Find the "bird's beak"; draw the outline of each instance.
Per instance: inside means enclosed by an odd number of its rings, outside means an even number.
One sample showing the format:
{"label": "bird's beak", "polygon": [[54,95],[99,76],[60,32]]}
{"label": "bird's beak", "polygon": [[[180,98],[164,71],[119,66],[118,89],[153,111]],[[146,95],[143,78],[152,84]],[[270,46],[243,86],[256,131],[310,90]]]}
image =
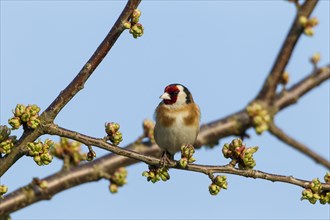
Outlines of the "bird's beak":
{"label": "bird's beak", "polygon": [[159,97],[159,98],[165,100],[171,100],[171,99],[170,95],[166,92]]}

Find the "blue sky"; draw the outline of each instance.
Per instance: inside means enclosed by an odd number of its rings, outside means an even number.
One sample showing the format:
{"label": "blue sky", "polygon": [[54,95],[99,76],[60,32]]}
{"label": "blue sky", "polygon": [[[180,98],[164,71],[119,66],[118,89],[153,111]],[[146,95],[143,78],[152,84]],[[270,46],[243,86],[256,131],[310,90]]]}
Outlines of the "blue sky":
{"label": "blue sky", "polygon": [[[132,142],[142,133],[141,125],[144,118],[151,118],[166,84],[178,82],[188,87],[202,110],[202,124],[221,118],[242,108],[257,94],[275,59],[295,15],[295,7],[285,1],[143,1],[138,8],[142,11],[141,22],[145,28],[144,36],[135,40],[127,31],[123,34],[86,84],[84,89],[61,111],[55,122],[63,127],[96,137],[104,137],[103,125],[107,120],[120,123],[124,138],[122,146]],[[291,185],[228,175],[228,191],[222,190],[218,196],[211,196],[208,192],[209,179],[205,175],[170,169],[171,180],[165,183],[150,184],[141,174],[148,167],[143,163],[128,167],[128,183],[115,195],[108,193],[108,182],[104,180],[70,189],[53,197],[51,201],[43,201],[12,214],[12,219],[143,219],[178,219],[182,218],[209,219],[329,219],[329,205],[311,205],[306,201],[300,201],[302,189]],[[71,81],[103,39],[127,2],[121,1],[1,1],[1,124],[6,124],[16,103],[37,104],[44,110],[66,85]],[[304,97],[296,104],[279,113],[276,118],[277,124],[289,134],[329,159],[329,80]],[[291,175],[303,179],[324,178],[325,169],[266,133],[259,136],[250,128],[251,138],[245,141],[248,145],[261,147],[255,156],[257,163],[256,169],[276,174]],[[329,44],[329,1],[320,1],[313,13],[320,21],[312,38],[302,36],[297,45],[287,68],[291,79],[289,86],[296,82],[312,71],[312,65],[307,61],[314,52],[321,52],[320,66],[330,63]],[[37,167],[31,158],[26,157],[18,161],[1,179],[1,184],[8,184],[10,192],[30,182],[33,177],[45,177],[59,170],[62,162],[55,159],[49,166]],[[200,149],[195,155],[198,164],[225,164],[229,162],[221,155],[222,144],[231,141],[232,137],[220,140],[220,145],[213,149]],[[108,153],[94,148],[98,156]],[[22,134],[20,129],[15,134]],[[58,137],[51,137],[56,142]]]}

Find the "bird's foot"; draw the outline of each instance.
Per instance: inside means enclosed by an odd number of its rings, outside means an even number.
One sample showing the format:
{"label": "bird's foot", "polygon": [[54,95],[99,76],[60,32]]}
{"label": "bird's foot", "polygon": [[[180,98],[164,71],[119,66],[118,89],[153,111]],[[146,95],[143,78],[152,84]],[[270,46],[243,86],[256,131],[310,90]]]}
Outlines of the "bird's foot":
{"label": "bird's foot", "polygon": [[161,168],[166,167],[167,167],[168,163],[169,165],[171,161],[170,157],[171,159],[172,155],[167,151],[164,151],[161,158],[160,159],[160,166]]}

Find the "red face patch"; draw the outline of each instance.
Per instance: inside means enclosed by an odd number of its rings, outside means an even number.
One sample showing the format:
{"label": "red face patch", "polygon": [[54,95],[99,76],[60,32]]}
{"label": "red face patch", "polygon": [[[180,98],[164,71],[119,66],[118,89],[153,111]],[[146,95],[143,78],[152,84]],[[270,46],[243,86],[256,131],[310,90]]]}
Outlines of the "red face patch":
{"label": "red face patch", "polygon": [[177,100],[178,94],[180,91],[177,86],[173,85],[170,85],[166,87],[164,91],[168,93],[170,95],[171,99],[169,100],[163,100],[166,105],[170,105],[174,104]]}

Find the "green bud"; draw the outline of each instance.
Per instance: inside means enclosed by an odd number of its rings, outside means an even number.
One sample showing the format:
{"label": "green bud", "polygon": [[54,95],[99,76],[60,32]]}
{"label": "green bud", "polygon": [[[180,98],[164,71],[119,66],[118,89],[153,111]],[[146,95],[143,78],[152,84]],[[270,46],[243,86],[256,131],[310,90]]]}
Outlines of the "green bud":
{"label": "green bud", "polygon": [[118,131],[112,136],[110,136],[110,140],[113,144],[114,145],[119,145],[122,140],[123,140],[122,135],[123,134],[119,131]]}
{"label": "green bud", "polygon": [[154,178],[156,175],[153,171],[149,171],[149,177]]}
{"label": "green bud", "polygon": [[169,176],[168,172],[162,172],[160,173],[159,174],[159,175],[162,181],[166,181],[169,180],[170,176]]}
{"label": "green bud", "polygon": [[311,183],[310,182],[309,187],[314,193],[318,193],[321,192],[322,188],[322,185],[318,178],[314,178],[316,179],[313,179]]}
{"label": "green bud", "polygon": [[225,144],[224,145],[222,149],[223,156],[226,158],[231,158],[232,154],[232,152],[233,151],[229,150],[229,144],[227,143]]}
{"label": "green bud", "polygon": [[131,23],[129,22],[125,22],[123,25],[125,29],[130,29],[131,27]]}
{"label": "green bud", "polygon": [[269,116],[267,112],[267,115],[264,116],[263,119],[266,123],[269,123],[271,120],[270,114]]}
{"label": "green bud", "polygon": [[118,186],[115,184],[111,183],[109,187],[110,192],[113,193],[117,193],[118,191]]}
{"label": "green bud", "polygon": [[16,117],[19,117],[24,113],[26,109],[25,105],[19,104],[17,104],[15,110],[13,112]]}
{"label": "green bud", "polygon": [[34,147],[35,149],[34,144],[35,143],[29,142],[27,143],[27,147],[29,151],[29,155],[32,156],[34,155]]}
{"label": "green bud", "polygon": [[304,34],[310,37],[312,37],[314,35],[314,31],[312,27],[308,27],[304,28]]}
{"label": "green bud", "polygon": [[47,139],[44,141],[44,145],[48,147],[46,148],[49,149],[53,147],[54,147],[55,144],[54,141],[50,140],[51,139]]}
{"label": "green bud", "polygon": [[22,124],[20,118],[18,117],[13,117],[8,120],[9,125],[11,125],[13,130],[16,129],[18,129],[21,125]]}
{"label": "green bud", "polygon": [[308,200],[312,198],[313,198],[313,194],[311,190],[310,189],[306,189],[302,191],[302,196],[301,200],[305,199]]}
{"label": "green bud", "polygon": [[27,122],[28,127],[32,128],[33,129],[37,128],[40,124],[40,120],[36,117],[38,116],[34,116],[30,118]]}
{"label": "green bud", "polygon": [[40,157],[42,161],[42,162],[44,165],[48,165],[52,160],[53,159],[52,155],[51,155],[47,152],[48,153],[41,154]]}
{"label": "green bud", "polygon": [[319,24],[319,20],[315,17],[313,17],[309,19],[309,25],[313,27]]}
{"label": "green bud", "polygon": [[149,177],[149,172],[148,171],[144,171],[142,174],[142,176]]}
{"label": "green bud", "polygon": [[253,117],[252,121],[253,119],[253,124],[255,125],[259,125],[263,123],[263,118],[259,115],[258,115],[254,117]]}
{"label": "green bud", "polygon": [[215,177],[213,182],[218,186],[224,189],[227,189],[227,186],[228,184],[226,180],[226,176],[219,176],[219,175]]}
{"label": "green bud", "polygon": [[5,195],[3,194],[7,193],[8,189],[8,187],[4,185],[0,185],[0,196]]}
{"label": "green bud", "polygon": [[13,139],[8,139],[6,140],[1,142],[0,145],[0,153],[7,154],[8,154],[12,151],[11,150],[14,146]]}
{"label": "green bud", "polygon": [[60,140],[60,145],[63,147],[67,145],[69,145],[69,140],[67,138],[61,137]]}
{"label": "green bud", "polygon": [[96,153],[93,151],[89,151],[87,154],[86,159],[87,161],[91,161],[96,157]]}
{"label": "green bud", "polygon": [[30,114],[31,113],[27,112],[27,110],[21,115],[20,119],[24,122],[27,122],[30,118]]}
{"label": "green bud", "polygon": [[197,160],[195,158],[191,157],[190,159],[189,157],[188,163],[193,163]]}
{"label": "green bud", "polygon": [[328,204],[326,203],[330,204],[330,192],[324,192],[326,191],[322,192],[320,195],[320,199],[319,200],[321,204]]}
{"label": "green bud", "polygon": [[3,125],[0,125],[0,142],[4,141],[4,140],[8,139],[11,132],[11,130],[5,125],[1,126]]}
{"label": "green bud", "polygon": [[106,133],[111,136],[117,132],[120,128],[120,125],[118,123],[110,122],[111,123],[106,123],[105,126]]}
{"label": "green bud", "polygon": [[255,147],[250,147],[246,148],[245,154],[246,153],[251,154],[252,157],[252,153],[253,155],[256,151],[257,153],[258,147],[257,146]]}
{"label": "green bud", "polygon": [[308,18],[305,16],[300,16],[299,18],[299,22],[303,27],[307,27],[306,26],[308,22]]}
{"label": "green bud", "polygon": [[254,102],[250,104],[249,104],[246,109],[247,112],[250,117],[252,117],[256,115],[258,115],[262,108],[262,107],[258,102]]}
{"label": "green bud", "polygon": [[119,186],[122,186],[127,183],[126,179],[127,175],[127,171],[126,168],[122,167],[118,169],[111,175],[110,180],[113,184],[114,183]]}
{"label": "green bud", "polygon": [[168,168],[164,168],[166,167],[162,168],[159,168],[158,170],[158,174],[160,178],[161,179],[163,180],[161,181],[166,181],[170,179],[170,176],[168,172]]}
{"label": "green bud", "polygon": [[43,145],[41,141],[40,140],[36,143],[33,143],[33,145],[31,145],[34,152],[37,153],[41,153],[43,149]]}
{"label": "green bud", "polygon": [[118,145],[123,139],[122,137],[122,133],[119,131],[120,125],[116,123],[112,122],[110,123],[106,123],[105,128],[107,135],[108,133],[108,138],[114,145]]}
{"label": "green bud", "polygon": [[186,158],[182,158],[179,160],[179,164],[182,168],[186,168],[188,164],[188,159]]}
{"label": "green bud", "polygon": [[268,125],[265,123],[264,123],[260,124],[260,125],[255,127],[256,132],[257,134],[261,134],[265,131],[268,130]]}
{"label": "green bud", "polygon": [[33,160],[34,158],[34,160],[39,166],[42,165],[41,158],[39,155],[35,155],[37,156],[34,156]]}
{"label": "green bud", "polygon": [[217,185],[212,183],[209,187],[209,191],[211,195],[217,195],[220,191],[221,188]]}
{"label": "green bud", "polygon": [[160,179],[160,178],[159,174],[154,172],[155,171],[150,171],[150,176],[148,182],[149,180],[153,183],[155,183],[159,181]]}
{"label": "green bud", "polygon": [[231,145],[235,148],[241,147],[242,145],[243,144],[241,139],[237,138],[237,139],[232,140]]}
{"label": "green bud", "polygon": [[131,20],[132,24],[135,24],[139,22],[139,17],[133,17]]}
{"label": "green bud", "polygon": [[134,38],[141,37],[143,35],[144,31],[144,26],[143,28],[142,24],[138,23],[132,26],[134,27],[131,27],[130,32],[130,33],[134,35],[133,36]]}
{"label": "green bud", "polygon": [[141,16],[141,11],[137,9],[136,8],[133,12],[132,16],[133,18],[137,18]]}
{"label": "green bud", "polygon": [[30,115],[33,116],[38,116],[38,114],[40,110],[40,109],[37,105],[33,104],[34,105],[28,105],[27,110],[26,108],[26,112],[28,110]]}
{"label": "green bud", "polygon": [[46,180],[42,180],[39,185],[39,187],[43,189],[47,189],[48,188],[48,184]]}

